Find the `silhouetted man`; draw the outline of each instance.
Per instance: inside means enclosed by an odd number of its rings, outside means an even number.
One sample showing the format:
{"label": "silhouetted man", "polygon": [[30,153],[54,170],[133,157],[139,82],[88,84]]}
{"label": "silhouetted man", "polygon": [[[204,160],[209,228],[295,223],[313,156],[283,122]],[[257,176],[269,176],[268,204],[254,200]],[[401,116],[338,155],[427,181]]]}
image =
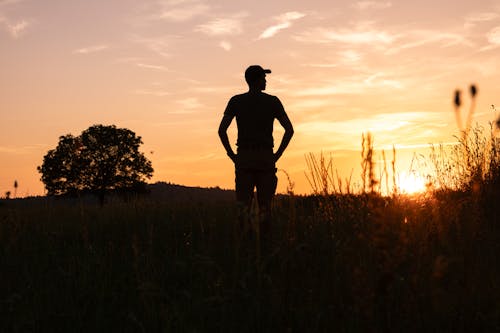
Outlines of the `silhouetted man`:
{"label": "silhouetted man", "polygon": [[[277,182],[275,162],[282,156],[294,133],[293,127],[279,99],[262,91],[266,89],[266,74],[272,73],[270,69],[265,69],[257,65],[252,65],[245,70],[245,78],[249,88],[248,92],[234,96],[229,100],[219,127],[218,133],[227,154],[235,164],[235,183],[237,201],[249,210],[252,203],[254,188],[257,188],[257,198],[259,209],[261,233],[267,233],[270,225],[270,218],[271,202],[276,190]],[[276,118],[286,131],[278,148],[274,153],[273,124]],[[235,117],[238,131],[237,144],[237,153],[235,154],[229,142],[227,130],[231,123]]]}

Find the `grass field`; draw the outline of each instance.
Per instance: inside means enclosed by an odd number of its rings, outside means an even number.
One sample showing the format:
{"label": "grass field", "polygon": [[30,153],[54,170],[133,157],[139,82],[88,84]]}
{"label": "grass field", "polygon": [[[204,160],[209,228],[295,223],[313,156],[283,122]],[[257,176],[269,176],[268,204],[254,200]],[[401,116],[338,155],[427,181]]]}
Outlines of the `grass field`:
{"label": "grass field", "polygon": [[88,200],[45,198],[0,201],[0,332],[359,332],[491,332],[500,330],[500,226],[499,222],[500,184],[491,158],[487,169],[481,166],[482,174],[478,175],[477,166],[463,167],[462,182],[455,188],[442,188],[416,196],[396,194],[384,197],[372,191],[355,194],[323,193],[309,196],[283,195],[276,198],[271,237],[262,241],[256,232],[242,233],[237,229],[237,209],[233,201],[184,200],[175,202],[144,196],[126,202],[115,200],[103,206]]}

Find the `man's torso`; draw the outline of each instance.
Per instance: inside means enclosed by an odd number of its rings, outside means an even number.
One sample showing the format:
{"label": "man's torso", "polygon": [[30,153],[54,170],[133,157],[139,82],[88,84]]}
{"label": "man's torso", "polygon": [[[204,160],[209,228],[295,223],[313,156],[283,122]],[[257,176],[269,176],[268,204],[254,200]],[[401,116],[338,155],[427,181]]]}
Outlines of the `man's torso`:
{"label": "man's torso", "polygon": [[281,103],[277,97],[260,92],[249,92],[232,97],[226,109],[225,114],[236,117],[238,133],[237,145],[239,149],[245,149],[272,148],[274,144],[272,135],[274,119],[278,118],[284,114],[285,112]]}

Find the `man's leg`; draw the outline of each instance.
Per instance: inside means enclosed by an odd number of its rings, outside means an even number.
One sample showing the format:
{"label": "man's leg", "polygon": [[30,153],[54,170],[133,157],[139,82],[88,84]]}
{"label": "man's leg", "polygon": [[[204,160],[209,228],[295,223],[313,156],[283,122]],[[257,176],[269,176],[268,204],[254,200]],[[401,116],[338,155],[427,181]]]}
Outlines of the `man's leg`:
{"label": "man's leg", "polygon": [[244,230],[249,224],[251,211],[251,207],[254,194],[255,180],[254,174],[251,171],[243,169],[236,169],[235,186],[236,197],[238,204],[238,217],[241,230]]}
{"label": "man's leg", "polygon": [[270,230],[271,218],[271,210],[272,200],[276,192],[277,182],[276,169],[272,170],[259,172],[256,185],[257,189],[257,198],[259,206],[259,218],[261,234],[265,237],[269,234]]}

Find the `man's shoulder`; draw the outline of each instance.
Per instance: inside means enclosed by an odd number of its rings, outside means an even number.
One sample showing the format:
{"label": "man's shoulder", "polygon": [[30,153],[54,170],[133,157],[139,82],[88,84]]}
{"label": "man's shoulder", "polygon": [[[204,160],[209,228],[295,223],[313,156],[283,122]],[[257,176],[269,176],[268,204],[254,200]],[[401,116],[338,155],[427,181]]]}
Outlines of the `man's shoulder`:
{"label": "man's shoulder", "polygon": [[243,100],[247,98],[248,93],[243,93],[235,95],[230,98],[230,102],[237,102]]}
{"label": "man's shoulder", "polygon": [[280,100],[277,96],[272,95],[262,92],[262,96],[265,101],[265,103],[273,107],[273,108],[277,108],[279,109],[283,108],[282,104]]}
{"label": "man's shoulder", "polygon": [[247,92],[244,93],[235,95],[231,98],[231,100],[236,101],[242,101],[256,98],[261,100],[270,101],[279,101],[279,97],[262,92],[256,93],[258,94]]}
{"label": "man's shoulder", "polygon": [[254,105],[255,102],[259,103],[261,106],[265,106],[273,108],[282,108],[282,104],[278,97],[263,92],[255,93],[249,92],[235,95],[230,99],[229,104],[231,108],[236,108],[249,106]]}
{"label": "man's shoulder", "polygon": [[262,92],[263,98],[264,98],[275,101],[278,100],[279,102],[279,98],[276,96],[272,95]]}

